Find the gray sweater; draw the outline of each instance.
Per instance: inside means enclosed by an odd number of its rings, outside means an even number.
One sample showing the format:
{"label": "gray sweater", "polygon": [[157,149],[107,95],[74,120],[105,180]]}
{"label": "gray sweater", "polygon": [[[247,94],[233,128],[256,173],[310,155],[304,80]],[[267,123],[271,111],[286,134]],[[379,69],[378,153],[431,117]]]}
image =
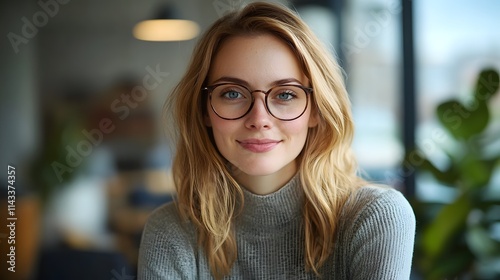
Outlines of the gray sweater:
{"label": "gray sweater", "polygon": [[[344,206],[339,222],[334,251],[320,270],[324,279],[409,279],[412,259],[415,229],[415,218],[411,207],[401,193],[393,189],[370,186],[366,186],[353,193]],[[231,273],[226,279],[319,279],[311,272],[306,272],[304,262],[304,234],[302,226],[302,207],[304,195],[297,176],[275,193],[262,196],[245,191],[245,206],[235,225],[238,250],[238,257],[232,268]],[[197,247],[195,230],[191,223],[180,221],[175,204],[166,204],[152,213],[144,229],[140,250],[138,279],[212,279],[203,249]]]}

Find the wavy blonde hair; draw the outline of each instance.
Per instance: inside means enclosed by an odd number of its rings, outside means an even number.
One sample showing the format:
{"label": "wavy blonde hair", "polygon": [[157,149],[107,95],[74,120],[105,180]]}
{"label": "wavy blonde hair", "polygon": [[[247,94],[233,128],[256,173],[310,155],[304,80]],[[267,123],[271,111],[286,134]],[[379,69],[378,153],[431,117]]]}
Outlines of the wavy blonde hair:
{"label": "wavy blonde hair", "polygon": [[204,117],[207,113],[207,99],[201,90],[205,85],[212,61],[220,47],[228,37],[259,34],[271,34],[287,43],[299,59],[302,69],[311,82],[314,91],[311,103],[320,120],[319,125],[309,129],[307,140],[300,156],[299,172],[306,199],[304,207],[305,257],[306,269],[319,275],[319,269],[332,252],[338,218],[343,205],[351,192],[364,183],[356,174],[357,165],[351,151],[351,144],[354,130],[349,101],[343,81],[342,71],[329,52],[300,18],[286,7],[274,4],[254,2],[219,19],[206,31],[198,43],[186,72],[167,100],[165,111],[174,122],[176,153],[173,163],[173,175],[177,193],[177,205],[181,217],[192,222],[196,226],[199,246],[203,246],[213,277],[218,278],[228,275],[237,257],[237,246],[233,222],[239,211],[238,206],[243,199],[242,189],[231,175],[226,161],[217,150],[211,131],[205,124]]}

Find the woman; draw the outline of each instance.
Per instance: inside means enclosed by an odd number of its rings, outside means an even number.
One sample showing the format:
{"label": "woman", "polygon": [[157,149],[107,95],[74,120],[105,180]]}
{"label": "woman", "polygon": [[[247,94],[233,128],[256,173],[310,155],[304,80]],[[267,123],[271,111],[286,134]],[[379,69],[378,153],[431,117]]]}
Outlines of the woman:
{"label": "woman", "polygon": [[144,230],[139,257],[139,279],[316,279],[409,279],[416,221],[411,208],[401,193],[389,188],[370,186],[356,175],[357,167],[350,148],[353,135],[353,126],[349,102],[338,65],[300,18],[288,9],[274,4],[253,3],[240,10],[222,17],[211,26],[198,43],[186,73],[171,95],[167,108],[173,115],[177,132],[177,151],[173,165],[174,179],[177,191],[176,203],[163,206],[152,213]]}

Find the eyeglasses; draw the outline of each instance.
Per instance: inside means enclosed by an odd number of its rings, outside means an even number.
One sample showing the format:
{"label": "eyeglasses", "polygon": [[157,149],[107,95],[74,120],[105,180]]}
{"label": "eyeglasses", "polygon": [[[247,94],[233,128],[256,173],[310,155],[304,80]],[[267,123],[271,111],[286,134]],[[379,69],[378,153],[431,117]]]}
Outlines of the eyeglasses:
{"label": "eyeglasses", "polygon": [[265,102],[266,108],[269,114],[278,119],[284,121],[290,121],[301,117],[306,110],[308,105],[308,94],[312,93],[314,89],[298,85],[289,85],[287,84],[274,86],[267,91],[259,90],[250,90],[246,87],[242,85],[231,83],[220,83],[203,88],[203,90],[208,92],[211,108],[220,118],[228,120],[234,120],[242,118],[250,112],[254,104],[255,99],[252,93],[257,92],[261,92],[265,94]]}

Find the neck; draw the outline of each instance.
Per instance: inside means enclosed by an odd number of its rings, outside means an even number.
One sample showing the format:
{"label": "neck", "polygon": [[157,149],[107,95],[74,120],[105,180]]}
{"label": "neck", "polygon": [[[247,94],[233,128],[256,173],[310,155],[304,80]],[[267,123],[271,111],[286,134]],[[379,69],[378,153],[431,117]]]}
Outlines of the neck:
{"label": "neck", "polygon": [[[295,175],[291,180],[274,193],[266,195],[261,195],[255,194],[243,187],[244,197],[242,201],[238,201],[239,206],[243,205],[242,212],[237,217],[237,227],[244,227],[246,232],[255,237],[262,236],[267,230],[276,230],[283,231],[284,227],[295,224],[290,222],[302,215],[305,196],[301,185],[299,176]],[[301,219],[297,221],[303,221]]]}
{"label": "neck", "polygon": [[295,161],[294,161],[289,164],[278,171],[272,174],[256,176],[257,175],[249,175],[242,172],[235,176],[236,180],[249,191],[255,194],[260,195],[265,195],[270,194],[275,192],[285,185],[296,174],[297,170],[297,165]]}

